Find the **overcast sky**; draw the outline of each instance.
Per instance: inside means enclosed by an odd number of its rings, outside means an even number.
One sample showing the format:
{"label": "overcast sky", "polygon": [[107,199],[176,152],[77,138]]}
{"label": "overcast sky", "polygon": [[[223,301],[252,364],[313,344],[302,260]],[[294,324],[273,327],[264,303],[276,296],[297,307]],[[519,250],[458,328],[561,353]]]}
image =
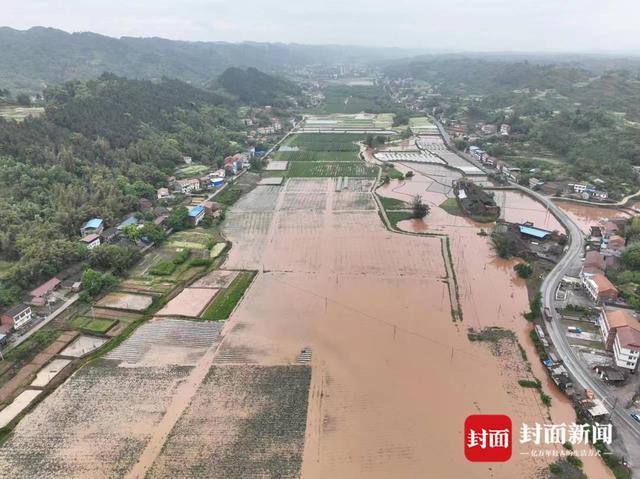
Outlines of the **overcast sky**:
{"label": "overcast sky", "polygon": [[179,40],[292,42],[310,44],[348,44],[476,51],[595,51],[640,52],[639,0],[312,0],[117,0],[1,0],[0,24],[24,30],[35,25],[56,27],[68,31],[91,31],[111,36],[157,36]]}

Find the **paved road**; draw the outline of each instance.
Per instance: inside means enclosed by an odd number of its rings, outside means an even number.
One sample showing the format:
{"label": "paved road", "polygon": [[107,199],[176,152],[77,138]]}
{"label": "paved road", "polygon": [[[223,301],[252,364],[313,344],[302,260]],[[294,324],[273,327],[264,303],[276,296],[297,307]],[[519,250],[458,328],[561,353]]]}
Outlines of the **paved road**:
{"label": "paved road", "polygon": [[57,317],[68,308],[76,302],[79,298],[79,294],[74,294],[68,299],[56,310],[50,314],[43,320],[29,330],[23,335],[19,336],[7,346],[5,350],[1,351],[5,354],[26,340],[36,332],[42,328],[51,321]]}
{"label": "paved road", "polygon": [[576,382],[586,389],[591,389],[597,398],[601,398],[611,413],[612,421],[623,438],[629,453],[627,459],[633,467],[636,475],[640,472],[640,425],[629,416],[629,412],[620,405],[616,405],[615,400],[610,396],[606,387],[576,355],[570,345],[560,322],[560,316],[554,309],[555,292],[562,278],[572,266],[579,262],[583,252],[585,238],[578,225],[561,209],[548,198],[514,183],[514,187],[526,191],[548,207],[565,227],[569,237],[569,243],[565,254],[555,267],[547,276],[542,283],[541,290],[543,298],[543,305],[551,310],[553,320],[547,324],[548,333],[561,359]]}

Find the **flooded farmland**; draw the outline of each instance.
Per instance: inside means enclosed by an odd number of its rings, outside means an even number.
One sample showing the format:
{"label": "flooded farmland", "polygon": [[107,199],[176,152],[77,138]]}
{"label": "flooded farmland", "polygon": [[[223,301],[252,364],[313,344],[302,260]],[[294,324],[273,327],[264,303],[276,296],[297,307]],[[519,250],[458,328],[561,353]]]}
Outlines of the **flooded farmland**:
{"label": "flooded farmland", "polygon": [[[425,220],[400,223],[407,232],[433,232],[449,235],[463,314],[463,321],[454,321],[441,237],[393,233],[384,227],[370,193],[372,179],[290,179],[282,186],[258,186],[229,210],[224,232],[233,245],[223,271],[202,277],[196,285],[207,299],[240,268],[260,271],[228,322],[199,322],[180,319],[156,319],[145,324],[107,356],[78,371],[20,422],[8,442],[0,448],[0,466],[14,477],[30,477],[37,471],[50,477],[218,477],[389,478],[444,477],[494,478],[535,477],[548,466],[548,459],[525,456],[517,443],[511,461],[492,465],[464,461],[462,435],[463,421],[470,413],[507,413],[516,425],[525,422],[572,422],[572,408],[555,387],[548,383],[528,337],[529,325],[521,316],[529,308],[525,284],[513,272],[514,261],[497,260],[480,229],[488,227],[448,213],[439,207],[451,192],[430,190],[433,184],[446,185],[451,177],[433,169],[434,178],[418,173],[411,181],[394,182],[378,190],[379,194],[405,200],[420,192],[433,208]],[[469,341],[467,332],[498,325],[513,330],[531,362],[530,371],[514,341],[494,345]],[[545,391],[554,398],[549,411],[535,390],[519,387],[518,379],[542,378]],[[585,470],[595,477],[609,477],[598,459],[585,458]],[[532,211],[542,219],[544,211],[515,196],[516,211]],[[186,316],[192,300],[175,302],[173,314]]]}
{"label": "flooded farmland", "polygon": [[[472,343],[467,339],[467,328],[500,325],[514,330],[531,358],[535,356],[522,315],[528,303],[525,285],[512,273],[513,262],[497,261],[486,239],[477,235],[479,226],[434,207],[425,224],[450,235],[465,317],[461,324],[452,320],[439,238],[408,236],[387,232],[375,211],[354,209],[348,213],[333,210],[336,195],[333,180],[290,180],[275,200],[276,208],[265,221],[265,211],[255,211],[251,199],[241,200],[229,217],[238,216],[249,228],[240,229],[231,222],[227,233],[234,244],[228,268],[251,267],[263,270],[227,326],[223,345],[238,362],[262,365],[292,364],[304,348],[312,350],[312,375],[302,473],[305,478],[340,477],[421,477],[426,470],[434,477],[531,477],[546,467],[547,461],[517,455],[509,463],[480,466],[462,460],[461,428],[466,415],[476,412],[509,414],[515,422],[545,422],[548,414],[538,395],[517,385],[524,363],[518,355],[497,359],[485,345]],[[433,182],[415,176],[413,181],[388,186],[392,196],[401,199],[425,190]],[[293,214],[281,207],[291,194],[313,197],[299,200],[310,208]],[[446,193],[436,193],[434,205],[446,199]],[[556,398],[562,398],[557,390],[549,392]],[[545,378],[539,367],[533,373]],[[534,208],[522,200],[517,205]]]}

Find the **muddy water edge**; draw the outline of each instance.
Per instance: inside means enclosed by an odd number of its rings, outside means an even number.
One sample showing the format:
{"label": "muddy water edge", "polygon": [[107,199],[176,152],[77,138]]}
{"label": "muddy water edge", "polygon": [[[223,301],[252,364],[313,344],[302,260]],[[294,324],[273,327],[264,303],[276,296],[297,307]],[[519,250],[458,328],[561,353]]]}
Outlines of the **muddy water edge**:
{"label": "muddy water edge", "polygon": [[[467,218],[451,215],[438,206],[446,197],[436,197],[423,190],[422,186],[428,179],[414,173],[417,182],[407,186],[408,181],[380,188],[376,191],[381,195],[405,200],[412,194],[426,194],[427,201],[430,201],[431,211],[424,221],[410,220],[398,223],[399,229],[419,233],[435,231],[449,235],[463,313],[463,325],[477,330],[492,326],[500,326],[514,332],[527,357],[533,375],[542,382],[544,392],[553,399],[547,417],[538,422],[571,423],[577,419],[571,402],[555,385],[540,362],[529,334],[532,324],[525,320],[523,315],[529,308],[529,298],[525,281],[517,277],[512,268],[519,260],[501,260],[492,250],[489,237],[479,235],[481,229],[489,229],[486,224],[475,223]],[[531,221],[541,228],[564,230],[559,222],[540,204],[528,196],[515,191],[499,191],[495,199],[503,209],[503,219],[516,222]],[[614,478],[612,473],[598,457],[585,457],[583,470],[589,478]],[[603,218],[604,213],[612,214],[614,210],[584,211],[584,208],[572,208],[573,217],[581,217],[584,225],[596,218]]]}

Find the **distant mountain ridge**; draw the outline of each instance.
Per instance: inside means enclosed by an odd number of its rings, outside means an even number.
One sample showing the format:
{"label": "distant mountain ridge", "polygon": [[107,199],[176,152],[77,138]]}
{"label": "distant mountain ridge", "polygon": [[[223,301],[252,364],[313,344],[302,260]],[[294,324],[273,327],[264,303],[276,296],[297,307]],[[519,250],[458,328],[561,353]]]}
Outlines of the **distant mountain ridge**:
{"label": "distant mountain ridge", "polygon": [[205,85],[229,67],[254,67],[267,72],[273,72],[314,63],[362,63],[375,60],[400,58],[417,52],[402,49],[327,45],[319,46],[273,43],[253,43],[195,42],[168,40],[160,38],[136,38],[130,37],[114,38],[89,32],[72,34],[52,28],[34,27],[24,31],[0,26],[0,88],[8,88],[12,91],[41,91],[43,84],[95,78],[105,71],[130,78],[145,79],[174,78],[200,85]]}

